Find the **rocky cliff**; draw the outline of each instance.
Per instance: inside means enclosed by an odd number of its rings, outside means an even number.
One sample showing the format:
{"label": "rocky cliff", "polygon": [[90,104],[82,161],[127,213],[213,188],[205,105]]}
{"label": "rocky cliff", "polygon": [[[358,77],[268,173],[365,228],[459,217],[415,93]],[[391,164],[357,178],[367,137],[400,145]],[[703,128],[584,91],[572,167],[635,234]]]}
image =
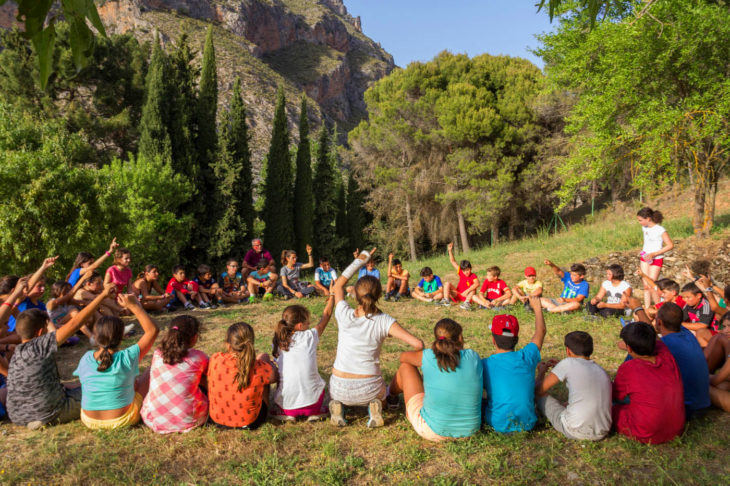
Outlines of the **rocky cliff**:
{"label": "rocky cliff", "polygon": [[[159,33],[163,43],[173,42],[182,31],[187,31],[194,46],[201,52],[207,27],[213,24],[219,73],[221,104],[227,104],[229,91],[236,76],[241,77],[251,123],[254,152],[260,156],[264,153],[268,143],[277,87],[282,85],[287,93],[289,120],[296,121],[299,101],[302,92],[316,102],[310,112],[311,121],[318,127],[320,120],[319,106],[325,118],[338,124],[345,133],[365,116],[364,92],[371,84],[389,73],[394,68],[393,57],[362,33],[359,19],[349,14],[342,0],[97,0],[100,17],[110,33],[134,32],[140,39],[149,40]],[[14,6],[9,3],[0,8],[0,26],[8,26],[13,16]],[[297,130],[291,133],[296,138]]]}

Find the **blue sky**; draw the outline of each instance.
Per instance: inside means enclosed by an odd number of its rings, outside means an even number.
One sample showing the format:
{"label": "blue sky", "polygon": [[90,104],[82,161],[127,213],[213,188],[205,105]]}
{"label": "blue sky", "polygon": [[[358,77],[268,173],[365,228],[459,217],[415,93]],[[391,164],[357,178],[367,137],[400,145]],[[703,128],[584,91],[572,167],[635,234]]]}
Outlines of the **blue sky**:
{"label": "blue sky", "polygon": [[382,44],[384,49],[393,55],[397,65],[404,67],[411,61],[428,61],[445,48],[454,53],[466,53],[471,56],[486,53],[497,55],[502,54],[526,58],[542,68],[543,64],[540,59],[530,53],[528,49],[538,47],[538,42],[533,35],[552,30],[546,11],[536,12],[535,0],[385,0],[343,0],[351,15],[361,17],[364,34]]}

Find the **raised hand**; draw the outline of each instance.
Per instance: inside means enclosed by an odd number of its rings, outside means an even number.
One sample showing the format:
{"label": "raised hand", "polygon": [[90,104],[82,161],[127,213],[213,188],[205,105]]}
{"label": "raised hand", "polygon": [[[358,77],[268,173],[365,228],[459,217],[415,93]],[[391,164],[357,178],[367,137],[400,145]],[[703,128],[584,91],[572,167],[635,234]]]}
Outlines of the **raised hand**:
{"label": "raised hand", "polygon": [[[358,258],[366,262],[373,257],[373,256],[377,249],[376,247],[373,247],[371,251],[370,250],[370,255],[368,258],[366,255],[362,254],[358,254],[357,258]],[[392,259],[392,255],[393,254],[389,255],[389,258]]]}
{"label": "raised hand", "polygon": [[394,254],[389,252],[388,257],[389,262],[393,260],[394,256]]}
{"label": "raised hand", "polygon": [[47,269],[54,265],[57,260],[60,256],[56,256],[54,257],[50,257],[45,259],[42,265],[43,269]]}
{"label": "raised hand", "polygon": [[117,303],[121,306],[126,309],[130,309],[134,307],[138,307],[140,305],[137,298],[134,294],[119,294],[117,297]]}
{"label": "raised hand", "polygon": [[306,247],[306,251],[308,255],[311,255],[313,250],[311,246],[312,245],[307,244]]}
{"label": "raised hand", "polygon": [[12,293],[12,294],[16,296],[16,297],[22,294],[26,289],[29,278],[30,277],[21,277],[18,281]]}
{"label": "raised hand", "polygon": [[449,252],[453,252],[454,244],[454,242],[449,242],[447,246],[447,249]]}
{"label": "raised hand", "polygon": [[544,265],[548,266],[552,266],[553,264],[549,259],[545,259],[544,261]]}
{"label": "raised hand", "polygon": [[360,253],[359,248],[356,248],[356,249],[353,254],[354,259],[355,258],[359,258],[358,257]]}
{"label": "raised hand", "polygon": [[[116,291],[116,284],[110,282],[106,284],[105,283],[102,293],[108,296],[112,296]],[[88,272],[86,273],[90,273],[92,272]]]}
{"label": "raised hand", "polygon": [[115,236],[110,244],[109,251],[109,253],[113,253],[115,249],[119,247],[119,243],[117,243],[116,238]]}

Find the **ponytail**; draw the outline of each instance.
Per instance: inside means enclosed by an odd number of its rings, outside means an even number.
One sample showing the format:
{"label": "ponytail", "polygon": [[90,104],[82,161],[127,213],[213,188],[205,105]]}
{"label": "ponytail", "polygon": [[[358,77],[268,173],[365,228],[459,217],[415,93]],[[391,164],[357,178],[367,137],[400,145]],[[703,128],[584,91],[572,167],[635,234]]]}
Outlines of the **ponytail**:
{"label": "ponytail", "polygon": [[282,317],[277,324],[272,342],[272,353],[274,357],[279,357],[279,351],[288,351],[291,344],[292,337],[295,331],[296,324],[309,322],[310,317],[310,313],[304,306],[298,305],[292,305],[285,308],[282,314]]}
{"label": "ponytail", "polygon": [[654,210],[648,207],[644,207],[637,212],[637,216],[644,218],[648,218],[649,219],[656,224],[661,224],[664,218],[662,213],[658,210]]}
{"label": "ponytail", "polygon": [[371,276],[364,276],[355,283],[355,293],[356,299],[359,305],[363,310],[366,316],[370,316],[380,314],[381,310],[376,305],[382,294],[382,286],[379,280]]}
{"label": "ponytail", "polygon": [[195,317],[188,315],[182,315],[176,317],[171,321],[167,332],[162,339],[159,348],[162,354],[163,362],[168,365],[174,365],[180,363],[187,354],[194,338],[199,333],[200,323]]}
{"label": "ponytail", "polygon": [[292,255],[292,254],[296,255],[296,251],[292,250],[283,250],[281,256],[281,263],[282,267],[287,265],[287,263],[288,257]]}
{"label": "ponytail", "polygon": [[237,390],[240,392],[249,386],[251,371],[256,358],[254,343],[255,338],[253,328],[248,324],[244,322],[239,322],[232,325],[228,328],[226,341],[230,346],[231,351],[237,359],[237,371],[234,380],[234,384],[237,384]]}
{"label": "ponytail", "polygon": [[432,345],[432,350],[436,358],[439,369],[446,372],[455,371],[459,365],[461,356],[459,352],[463,349],[462,334],[462,327],[456,322],[450,319],[445,318],[437,322],[434,328],[434,333],[435,339]]}
{"label": "ponytail", "polygon": [[106,370],[111,366],[113,351],[119,347],[123,338],[124,330],[124,324],[122,320],[115,316],[102,316],[94,325],[94,337],[97,343],[102,349],[99,355],[97,371],[102,372]]}

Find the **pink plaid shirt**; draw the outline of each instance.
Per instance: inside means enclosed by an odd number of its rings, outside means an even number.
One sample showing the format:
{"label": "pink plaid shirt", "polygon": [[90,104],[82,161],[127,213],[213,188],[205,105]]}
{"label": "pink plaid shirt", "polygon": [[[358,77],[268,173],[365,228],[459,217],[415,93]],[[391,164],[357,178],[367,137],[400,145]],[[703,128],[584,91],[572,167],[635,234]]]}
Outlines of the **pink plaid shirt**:
{"label": "pink plaid shirt", "polygon": [[182,362],[175,365],[168,365],[163,362],[161,350],[156,349],[153,355],[150,371],[150,385],[141,410],[141,416],[145,424],[157,433],[186,432],[206,422],[208,415],[208,399],[199,387],[201,377],[207,370],[209,358],[205,353],[194,349],[189,350]]}

